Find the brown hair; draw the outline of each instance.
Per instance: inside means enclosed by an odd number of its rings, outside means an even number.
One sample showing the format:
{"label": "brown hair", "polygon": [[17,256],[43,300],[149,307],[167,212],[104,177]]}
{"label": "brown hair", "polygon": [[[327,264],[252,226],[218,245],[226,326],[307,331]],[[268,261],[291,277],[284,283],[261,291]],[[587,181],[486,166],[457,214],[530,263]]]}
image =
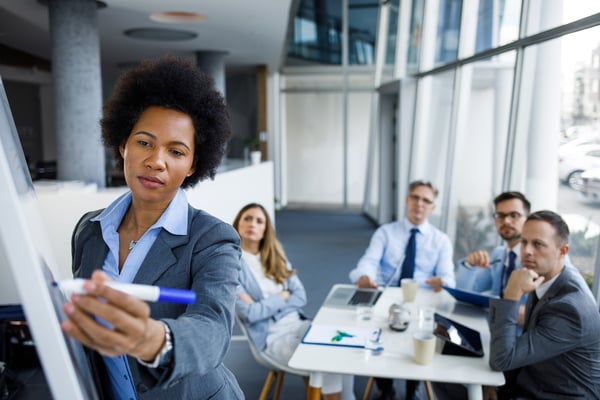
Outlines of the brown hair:
{"label": "brown hair", "polygon": [[239,223],[243,214],[248,210],[254,208],[259,208],[263,213],[265,217],[265,229],[263,237],[259,245],[261,263],[263,268],[265,275],[279,284],[283,284],[287,278],[296,273],[296,271],[288,268],[288,262],[283,247],[276,237],[274,228],[270,218],[267,212],[263,206],[257,203],[251,203],[244,206],[238,213],[233,222],[233,227],[238,231]]}

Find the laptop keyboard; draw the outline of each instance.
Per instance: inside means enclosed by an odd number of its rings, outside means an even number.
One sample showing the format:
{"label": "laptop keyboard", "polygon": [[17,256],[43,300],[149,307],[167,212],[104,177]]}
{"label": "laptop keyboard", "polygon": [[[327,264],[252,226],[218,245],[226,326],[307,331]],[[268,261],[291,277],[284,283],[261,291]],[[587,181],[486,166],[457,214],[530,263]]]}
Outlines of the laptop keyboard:
{"label": "laptop keyboard", "polygon": [[364,304],[370,304],[374,295],[380,294],[380,292],[366,291],[357,290],[351,298],[348,303],[348,304],[353,305]]}

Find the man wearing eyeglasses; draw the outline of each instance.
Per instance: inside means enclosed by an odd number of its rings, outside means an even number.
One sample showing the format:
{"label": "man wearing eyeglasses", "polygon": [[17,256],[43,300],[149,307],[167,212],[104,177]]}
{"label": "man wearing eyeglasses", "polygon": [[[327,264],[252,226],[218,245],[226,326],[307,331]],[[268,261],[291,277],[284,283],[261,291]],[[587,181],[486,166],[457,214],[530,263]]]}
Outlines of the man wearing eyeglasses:
{"label": "man wearing eyeglasses", "polygon": [[387,223],[378,228],[371,239],[369,247],[359,261],[356,268],[351,271],[349,275],[351,281],[364,288],[375,288],[379,285],[383,285],[391,279],[391,285],[398,285],[403,271],[407,245],[412,234],[416,245],[412,278],[419,282],[421,286],[431,288],[435,291],[440,291],[443,284],[454,288],[455,282],[451,242],[447,235],[436,228],[427,221],[428,216],[435,210],[435,201],[438,191],[430,182],[415,181],[409,184],[409,193],[406,199],[407,216],[404,220]]}
{"label": "man wearing eyeglasses", "polygon": [[[427,218],[435,210],[435,201],[438,191],[430,182],[416,181],[409,184],[409,193],[406,199],[406,219],[385,224],[376,230],[365,253],[359,261],[357,267],[350,272],[350,280],[362,288],[375,288],[388,282],[392,285],[398,285],[402,277],[414,278],[422,287],[428,287],[437,292],[441,290],[443,285],[454,287],[455,281],[451,242],[447,235],[436,228],[428,222]],[[378,399],[394,399],[395,393],[392,379],[375,378],[380,392]],[[406,392],[406,399],[413,399],[420,383],[413,381],[407,381]]]}
{"label": "man wearing eyeglasses", "polygon": [[[494,200],[495,210],[494,216],[497,232],[503,238],[504,244],[495,248],[491,255],[486,250],[478,250],[471,253],[465,258],[459,261],[457,272],[457,287],[478,292],[490,291],[490,295],[501,296],[512,271],[521,268],[520,251],[521,232],[525,221],[530,212],[531,205],[529,201],[522,193],[515,191],[510,191],[499,194]],[[521,323],[523,316],[521,312]]]}

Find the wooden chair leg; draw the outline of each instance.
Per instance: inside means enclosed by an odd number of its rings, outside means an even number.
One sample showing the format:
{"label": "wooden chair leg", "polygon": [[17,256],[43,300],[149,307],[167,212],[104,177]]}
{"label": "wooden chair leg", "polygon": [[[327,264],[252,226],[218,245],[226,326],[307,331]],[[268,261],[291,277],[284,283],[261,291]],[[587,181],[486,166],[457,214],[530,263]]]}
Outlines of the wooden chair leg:
{"label": "wooden chair leg", "polygon": [[374,380],[374,377],[369,377],[368,382],[367,382],[363,396],[363,400],[368,400],[371,392]]}
{"label": "wooden chair leg", "polygon": [[430,381],[425,381],[425,385],[427,396],[429,400],[434,400],[434,397],[432,385]]}
{"label": "wooden chair leg", "polygon": [[259,400],[267,400],[268,395],[276,373],[274,370],[270,370],[268,374],[260,394]]}
{"label": "wooden chair leg", "polygon": [[278,400],[283,382],[284,376],[285,376],[285,372],[283,371],[278,371],[277,379],[276,383],[274,396],[273,398],[274,400]]}

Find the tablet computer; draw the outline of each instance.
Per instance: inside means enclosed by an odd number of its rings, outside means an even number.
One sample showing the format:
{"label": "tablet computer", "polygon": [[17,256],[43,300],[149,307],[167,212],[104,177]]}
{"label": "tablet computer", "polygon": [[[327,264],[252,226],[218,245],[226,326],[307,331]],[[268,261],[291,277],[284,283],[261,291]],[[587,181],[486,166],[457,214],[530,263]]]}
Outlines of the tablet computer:
{"label": "tablet computer", "polygon": [[473,357],[483,357],[484,353],[481,340],[480,333],[475,330],[436,313],[434,317],[435,326],[434,331],[434,335],[438,338],[439,350],[441,354],[454,355]]}

